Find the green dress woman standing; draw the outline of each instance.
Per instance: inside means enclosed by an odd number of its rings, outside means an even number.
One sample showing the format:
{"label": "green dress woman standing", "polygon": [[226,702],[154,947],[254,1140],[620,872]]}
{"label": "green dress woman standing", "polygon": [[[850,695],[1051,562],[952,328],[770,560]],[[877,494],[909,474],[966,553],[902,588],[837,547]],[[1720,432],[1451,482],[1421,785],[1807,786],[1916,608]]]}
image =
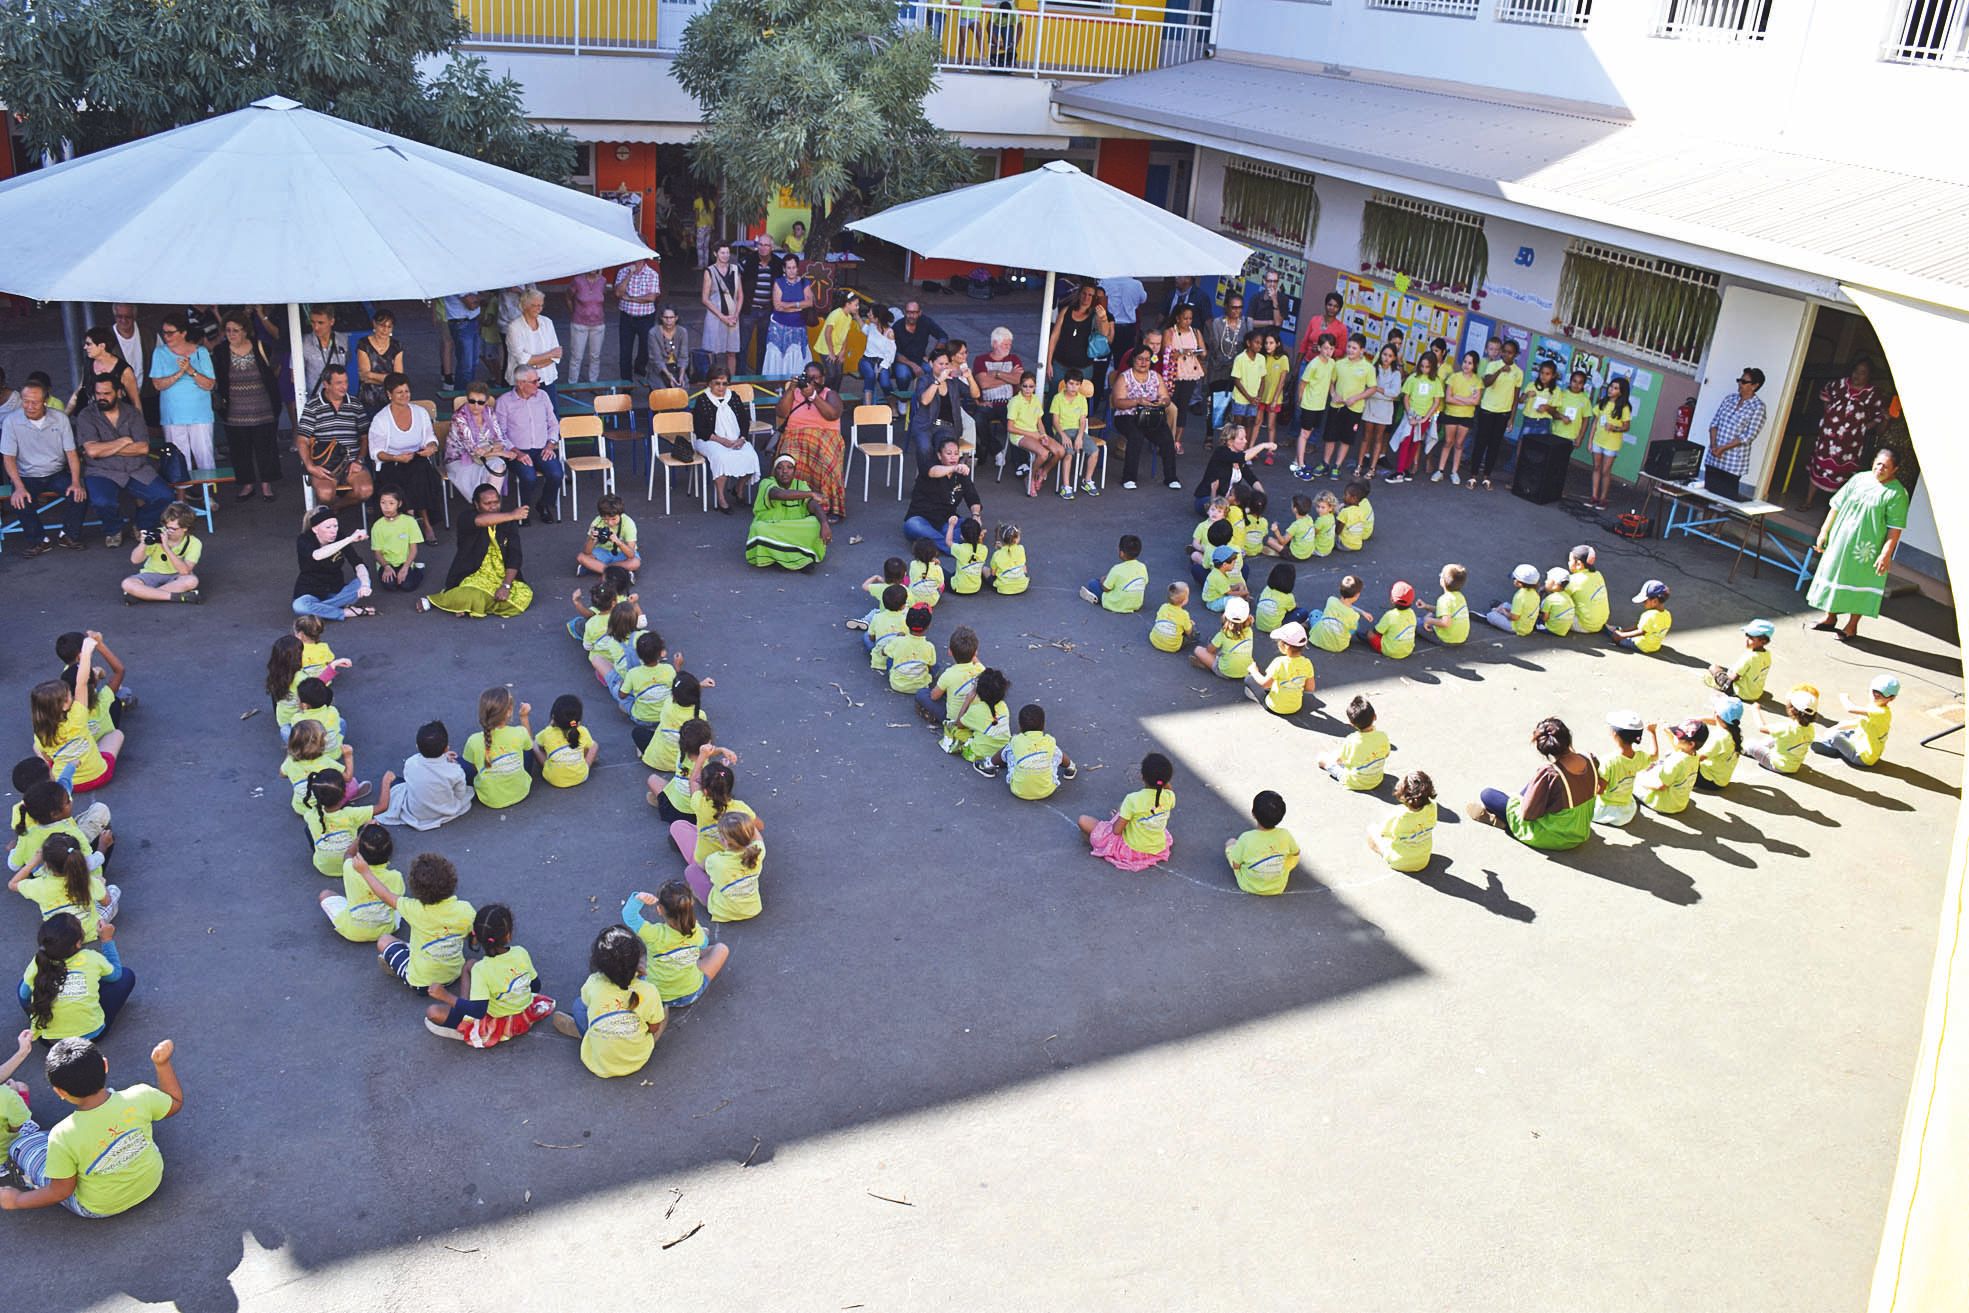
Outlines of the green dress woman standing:
{"label": "green dress woman standing", "polygon": [[831,538],[831,530],[820,512],[824,508],[822,496],[796,475],[794,457],[783,454],[776,459],[770,477],[762,480],[756,492],[753,518],[746,543],[747,564],[799,570],[823,561]]}
{"label": "green dress woman standing", "polygon": [[[1898,465],[1894,451],[1883,448],[1875,454],[1871,469],[1854,475],[1834,496],[1815,543],[1822,555],[1808,593],[1809,602],[1826,613],[1811,629],[1837,632],[1843,640],[1855,637],[1861,617],[1878,617],[1884,600],[1887,575],[1908,517],[1909,493],[1897,479]],[[1838,617],[1848,617],[1842,629]]]}
{"label": "green dress woman standing", "polygon": [[484,483],[474,491],[474,515],[460,525],[459,543],[443,590],[418,601],[418,611],[437,609],[459,615],[513,617],[526,611],[534,593],[521,577],[522,553],[517,526],[528,518],[530,508],[523,505],[512,511],[501,510],[498,489]]}

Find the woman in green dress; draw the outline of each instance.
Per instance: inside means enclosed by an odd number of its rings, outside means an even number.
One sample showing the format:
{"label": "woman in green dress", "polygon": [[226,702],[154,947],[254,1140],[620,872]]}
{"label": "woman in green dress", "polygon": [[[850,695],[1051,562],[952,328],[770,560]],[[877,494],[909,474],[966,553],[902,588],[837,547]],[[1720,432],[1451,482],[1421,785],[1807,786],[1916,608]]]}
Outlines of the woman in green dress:
{"label": "woman in green dress", "polygon": [[795,475],[795,461],[791,455],[781,454],[774,463],[771,476],[761,481],[756,494],[753,518],[746,543],[746,562],[759,567],[776,566],[792,570],[804,569],[823,560],[831,538],[831,530],[823,514],[823,497]]}
{"label": "woman in green dress", "polygon": [[[1888,572],[1908,518],[1909,494],[1899,480],[1896,453],[1884,447],[1875,454],[1871,469],[1854,475],[1834,496],[1815,543],[1822,555],[1808,593],[1808,602],[1826,613],[1811,629],[1834,632],[1844,642],[1856,636],[1860,618],[1880,615]],[[1838,617],[1847,617],[1843,629]]]}
{"label": "woman in green dress", "polygon": [[443,590],[418,600],[418,611],[437,609],[458,615],[512,617],[523,614],[532,601],[532,590],[521,577],[522,554],[518,526],[528,518],[530,508],[524,505],[512,511],[502,510],[499,491],[490,484],[481,484],[474,490],[474,515],[460,523],[458,546]]}
{"label": "woman in green dress", "polygon": [[1464,813],[1472,820],[1507,830],[1513,837],[1530,847],[1545,850],[1564,850],[1582,846],[1590,836],[1593,811],[1599,784],[1597,769],[1590,757],[1574,750],[1569,728],[1557,718],[1546,718],[1535,727],[1530,742],[1546,763],[1514,798],[1494,789],[1482,789],[1479,801],[1468,804]]}

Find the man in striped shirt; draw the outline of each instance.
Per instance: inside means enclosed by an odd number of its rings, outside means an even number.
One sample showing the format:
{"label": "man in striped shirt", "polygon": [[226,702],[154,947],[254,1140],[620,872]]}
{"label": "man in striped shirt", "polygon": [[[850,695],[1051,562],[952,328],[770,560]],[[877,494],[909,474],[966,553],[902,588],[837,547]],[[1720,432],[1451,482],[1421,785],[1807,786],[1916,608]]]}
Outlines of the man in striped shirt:
{"label": "man in striped shirt", "polygon": [[660,269],[654,257],[640,260],[619,270],[613,284],[618,303],[619,367],[618,378],[641,379],[649,361],[649,332],[654,326],[661,289]]}
{"label": "man in striped shirt", "polygon": [[329,364],[321,370],[318,393],[304,404],[296,431],[296,448],[318,504],[337,509],[366,502],[373,492],[373,479],[364,464],[363,445],[368,431],[361,406],[349,399],[348,371],[343,365]]}

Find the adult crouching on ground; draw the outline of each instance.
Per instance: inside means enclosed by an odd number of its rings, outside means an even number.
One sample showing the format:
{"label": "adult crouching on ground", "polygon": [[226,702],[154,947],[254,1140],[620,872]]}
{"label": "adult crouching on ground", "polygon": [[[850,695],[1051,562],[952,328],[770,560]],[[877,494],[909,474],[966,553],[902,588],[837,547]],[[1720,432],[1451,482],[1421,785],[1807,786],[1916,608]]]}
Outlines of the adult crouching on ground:
{"label": "adult crouching on ground", "polygon": [[522,549],[518,527],[528,519],[531,510],[524,504],[514,510],[502,510],[500,493],[487,483],[474,490],[472,514],[460,516],[458,544],[443,590],[417,601],[418,611],[442,610],[456,615],[514,617],[526,611],[534,594],[521,575]]}
{"label": "adult crouching on ground", "polygon": [[1513,837],[1533,848],[1560,851],[1582,846],[1589,839],[1599,776],[1591,758],[1574,750],[1569,729],[1560,719],[1541,719],[1531,734],[1531,744],[1546,762],[1514,798],[1494,789],[1482,789],[1479,801],[1466,805],[1465,814],[1472,820],[1507,830]]}
{"label": "adult crouching on ground", "polygon": [[306,528],[298,537],[296,547],[299,570],[293,592],[292,610],[295,615],[314,615],[326,620],[342,620],[376,615],[376,607],[360,603],[372,592],[370,565],[360,546],[369,536],[360,527],[343,536],[336,510],[322,505],[309,514]]}
{"label": "adult crouching on ground", "polygon": [[971,466],[962,460],[961,446],[955,436],[946,436],[938,446],[935,462],[918,474],[907,508],[904,531],[910,541],[926,540],[934,542],[951,569],[955,570],[955,559],[948,544],[947,531],[967,517],[982,519],[981,499],[971,477]]}

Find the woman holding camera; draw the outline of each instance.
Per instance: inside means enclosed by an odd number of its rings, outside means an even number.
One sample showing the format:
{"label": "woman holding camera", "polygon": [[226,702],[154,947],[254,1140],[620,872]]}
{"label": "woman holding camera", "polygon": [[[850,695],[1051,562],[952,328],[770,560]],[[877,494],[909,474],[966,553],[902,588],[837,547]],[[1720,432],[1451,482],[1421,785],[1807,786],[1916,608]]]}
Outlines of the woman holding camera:
{"label": "woman holding camera", "polygon": [[800,376],[789,382],[778,400],[775,417],[782,433],[779,451],[794,458],[798,477],[820,494],[829,520],[838,524],[846,515],[844,445],[840,426],[843,409],[837,392],[826,386],[821,366],[810,362]]}

